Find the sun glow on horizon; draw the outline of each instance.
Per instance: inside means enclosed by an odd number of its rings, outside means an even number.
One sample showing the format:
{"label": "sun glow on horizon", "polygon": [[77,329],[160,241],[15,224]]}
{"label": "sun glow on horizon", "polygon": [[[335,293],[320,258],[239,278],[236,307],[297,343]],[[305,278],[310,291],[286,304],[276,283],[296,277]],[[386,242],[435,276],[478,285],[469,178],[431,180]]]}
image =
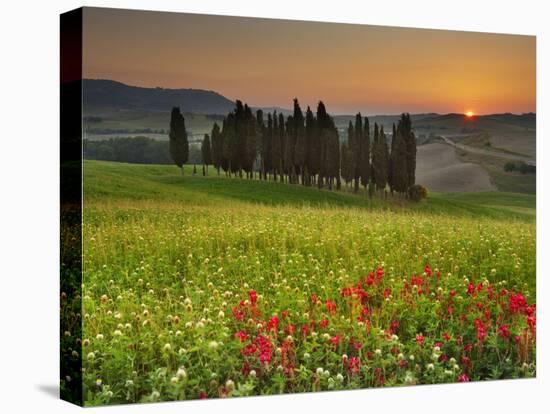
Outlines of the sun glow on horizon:
{"label": "sun glow on horizon", "polygon": [[474,115],[473,111],[469,110],[471,111],[466,111],[465,113],[466,117],[470,118],[474,116]]}

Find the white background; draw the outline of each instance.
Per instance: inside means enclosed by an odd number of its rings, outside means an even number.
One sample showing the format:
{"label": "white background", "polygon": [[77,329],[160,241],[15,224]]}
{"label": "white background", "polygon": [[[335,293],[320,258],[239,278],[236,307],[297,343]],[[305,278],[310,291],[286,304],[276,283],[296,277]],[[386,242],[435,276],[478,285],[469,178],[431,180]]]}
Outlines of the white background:
{"label": "white background", "polygon": [[[59,123],[58,118],[59,86],[59,13],[81,6],[79,1],[26,1],[8,0],[3,2],[0,14],[0,83],[0,411],[4,413],[30,412],[51,413],[73,412],[79,409],[57,399],[58,357],[58,222]],[[309,394],[277,397],[265,397],[125,406],[89,410],[121,413],[196,412],[248,412],[277,413],[304,410],[312,412],[405,412],[410,413],[547,412],[550,392],[550,354],[548,320],[545,316],[550,284],[544,280],[549,276],[548,233],[549,213],[549,194],[543,186],[550,170],[542,160],[550,158],[548,138],[550,101],[550,11],[543,1],[470,1],[368,0],[358,1],[338,0],[329,2],[288,0],[252,1],[228,0],[156,1],[150,0],[100,1],[88,0],[85,5],[327,21],[528,34],[537,34],[537,156],[537,210],[538,238],[537,242],[538,376],[537,380],[524,380]]]}

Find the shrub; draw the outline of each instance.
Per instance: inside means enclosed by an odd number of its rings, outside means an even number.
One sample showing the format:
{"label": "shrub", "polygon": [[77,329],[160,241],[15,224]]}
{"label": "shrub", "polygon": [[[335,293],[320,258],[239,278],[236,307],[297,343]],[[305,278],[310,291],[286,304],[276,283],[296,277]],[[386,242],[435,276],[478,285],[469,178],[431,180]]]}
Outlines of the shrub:
{"label": "shrub", "polygon": [[423,199],[427,198],[428,193],[426,187],[425,187],[421,185],[417,184],[410,187],[409,186],[408,192],[409,198],[414,201],[417,202],[421,201]]}

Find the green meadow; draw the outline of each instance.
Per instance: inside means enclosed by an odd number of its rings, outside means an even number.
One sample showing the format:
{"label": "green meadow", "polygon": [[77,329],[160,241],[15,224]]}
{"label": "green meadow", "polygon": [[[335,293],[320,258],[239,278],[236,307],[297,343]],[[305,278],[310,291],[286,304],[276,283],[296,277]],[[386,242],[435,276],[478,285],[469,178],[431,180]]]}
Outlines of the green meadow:
{"label": "green meadow", "polygon": [[235,396],[524,377],[535,376],[535,335],[533,318],[535,295],[535,195],[500,192],[429,194],[428,198],[416,204],[396,196],[382,200],[354,194],[265,181],[228,178],[211,168],[207,177],[192,175],[192,168],[186,167],[185,176],[174,166],[138,165],[88,161],[84,163],[83,261],[83,317],[84,397],[87,405]]}

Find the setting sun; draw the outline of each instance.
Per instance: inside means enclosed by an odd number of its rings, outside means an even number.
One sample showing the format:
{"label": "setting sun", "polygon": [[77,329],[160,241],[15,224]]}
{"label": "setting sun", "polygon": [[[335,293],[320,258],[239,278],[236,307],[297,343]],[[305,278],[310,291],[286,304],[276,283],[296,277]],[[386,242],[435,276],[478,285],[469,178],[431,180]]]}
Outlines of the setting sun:
{"label": "setting sun", "polygon": [[468,111],[464,114],[468,117],[473,117],[474,115],[473,111]]}

